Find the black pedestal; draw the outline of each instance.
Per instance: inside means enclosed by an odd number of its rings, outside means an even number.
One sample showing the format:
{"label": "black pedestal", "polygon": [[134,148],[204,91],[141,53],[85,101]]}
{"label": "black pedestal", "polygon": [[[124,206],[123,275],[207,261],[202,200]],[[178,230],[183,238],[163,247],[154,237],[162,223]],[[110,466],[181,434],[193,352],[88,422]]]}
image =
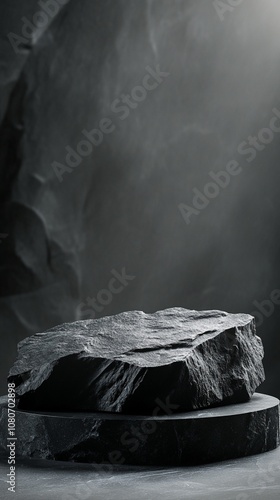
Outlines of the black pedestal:
{"label": "black pedestal", "polygon": [[[279,445],[279,399],[256,393],[249,402],[245,403],[174,415],[149,417],[102,413],[47,413],[16,411],[16,456],[80,462],[146,465],[182,465],[203,463],[247,456],[264,452],[274,449]],[[0,448],[7,449],[7,412],[5,398],[0,398],[1,407]]]}

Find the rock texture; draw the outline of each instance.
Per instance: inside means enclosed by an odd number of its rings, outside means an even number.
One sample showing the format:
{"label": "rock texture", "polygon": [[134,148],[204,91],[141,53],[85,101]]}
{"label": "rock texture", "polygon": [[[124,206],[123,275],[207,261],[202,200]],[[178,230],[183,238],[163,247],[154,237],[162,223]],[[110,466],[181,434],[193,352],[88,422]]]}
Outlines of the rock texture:
{"label": "rock texture", "polygon": [[177,412],[247,401],[265,377],[262,363],[263,349],[260,338],[256,336],[254,318],[245,314],[230,314],[219,311],[196,311],[179,308],[173,308],[150,314],[138,311],[127,312],[94,320],[88,320],[65,324],[28,338],[20,342],[18,359],[10,370],[9,381],[16,383],[16,391],[19,409],[58,411],[100,411],[145,414]]}
{"label": "rock texture", "polygon": [[[279,401],[275,398],[256,393],[249,402],[236,405],[166,416],[143,417],[102,413],[47,414],[16,411],[16,452],[18,457],[38,458],[79,462],[92,462],[96,464],[106,463],[109,470],[114,465],[126,464],[149,465],[182,465],[208,462],[246,456],[273,450],[279,445]],[[5,433],[7,426],[7,411],[5,402],[2,398],[2,411],[0,431],[0,450],[6,451],[7,439]]]}
{"label": "rock texture", "polygon": [[[273,290],[280,270],[279,249],[275,242],[279,229],[278,214],[280,210],[278,146],[277,138],[255,158],[253,168],[243,175],[238,175],[217,201],[211,201],[201,215],[190,215],[191,226],[187,226],[178,208],[182,204],[193,205],[193,189],[213,181],[209,171],[219,174],[232,158],[242,165],[249,155],[238,155],[237,148],[252,131],[268,126],[274,108],[280,109],[279,92],[280,53],[279,48],[279,5],[275,0],[251,0],[226,13],[222,23],[211,1],[185,0],[70,0],[1,0],[0,33],[1,62],[0,203],[0,233],[9,235],[0,239],[0,313],[1,319],[0,392],[6,392],[6,376],[15,356],[18,340],[61,323],[77,320],[77,305],[83,320],[97,312],[86,302],[107,285],[112,267],[118,270],[124,266],[136,279],[101,311],[103,316],[131,309],[156,310],[176,304],[189,304],[198,309],[217,303],[221,309],[242,308],[248,311],[257,297],[262,297],[264,279],[268,290]],[[100,129],[100,121],[111,118],[115,129],[76,167],[65,171],[61,183],[52,168],[54,160],[66,166],[67,146],[77,152],[84,130]],[[279,318],[277,311],[265,325],[268,346],[266,358],[271,373],[265,390],[278,394],[280,374],[278,331]],[[8,38],[9,32],[22,37],[26,18],[29,25],[44,4],[57,4],[59,12],[48,17],[48,25],[20,44],[19,53],[15,53]],[[142,100],[139,88],[147,77],[147,66],[170,74]],[[132,107],[122,103],[123,96],[129,96]],[[265,278],[258,279],[256,269],[264,270]],[[265,188],[268,198],[264,205],[258,201],[263,198]]]}

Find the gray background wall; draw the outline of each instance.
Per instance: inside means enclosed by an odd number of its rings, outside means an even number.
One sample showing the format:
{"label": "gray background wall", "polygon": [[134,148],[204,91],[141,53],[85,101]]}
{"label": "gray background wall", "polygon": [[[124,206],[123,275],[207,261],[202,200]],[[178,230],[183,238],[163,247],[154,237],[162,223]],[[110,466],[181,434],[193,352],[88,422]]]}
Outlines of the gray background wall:
{"label": "gray background wall", "polygon": [[[218,14],[211,0],[110,0],[54,1],[52,15],[41,7],[47,2],[1,0],[1,64],[0,225],[1,283],[0,311],[1,325],[1,392],[6,393],[6,373],[15,358],[17,342],[28,335],[79,317],[97,317],[132,309],[141,309],[147,312],[174,306],[256,313],[266,352],[265,364],[267,380],[261,389],[279,397],[279,331],[280,304],[270,302],[272,291],[280,289],[279,240],[279,174],[280,132],[262,132],[269,124],[276,108],[280,110],[280,91],[279,6],[276,0],[249,0]],[[192,205],[195,188],[202,193],[211,180],[210,172],[222,172],[231,160],[237,161],[242,171],[231,179],[187,225],[177,205]],[[100,120],[111,119],[111,132],[103,135],[102,141],[73,168],[66,164],[67,146],[76,152],[85,130],[100,129]],[[132,277],[119,293],[106,295],[111,276],[123,269]],[[155,88],[143,93],[143,78],[158,65],[164,76]],[[34,28],[32,38],[25,38],[23,17],[31,23],[41,18],[43,26]],[[252,154],[244,153],[248,137],[260,134],[267,142],[259,141]],[[54,161],[67,166],[60,180],[54,170]],[[126,94],[134,96],[122,111],[116,109]],[[265,299],[265,314],[259,311]],[[11,32],[26,39],[10,37]],[[17,43],[12,47],[7,35]]]}

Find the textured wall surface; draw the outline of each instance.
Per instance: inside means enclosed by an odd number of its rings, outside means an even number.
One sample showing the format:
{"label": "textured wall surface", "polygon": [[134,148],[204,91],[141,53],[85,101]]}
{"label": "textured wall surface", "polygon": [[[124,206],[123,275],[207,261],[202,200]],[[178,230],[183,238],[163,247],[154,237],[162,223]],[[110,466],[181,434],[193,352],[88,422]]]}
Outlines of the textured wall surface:
{"label": "textured wall surface", "polygon": [[[1,94],[0,187],[1,242],[0,246],[1,390],[6,393],[6,374],[15,357],[16,342],[27,335],[79,317],[96,317],[132,309],[141,309],[146,312],[176,306],[199,309],[219,309],[235,312],[257,313],[258,331],[264,341],[267,381],[263,389],[279,397],[279,333],[280,306],[276,290],[280,289],[279,240],[279,174],[280,132],[271,132],[270,121],[275,116],[274,126],[280,127],[280,90],[279,7],[276,1],[249,0],[222,13],[215,10],[212,1],[194,0],[93,0],[50,2],[57,6],[28,39],[26,26],[38,20],[46,2],[3,0],[0,30]],[[240,169],[223,188],[216,185],[207,200],[203,199],[188,219],[183,217],[177,205],[193,206],[196,189],[202,193],[213,178],[210,173],[224,171],[231,160],[237,162]],[[248,144],[250,136],[257,136],[264,128],[269,128],[253,146]],[[110,291],[111,280],[119,274],[119,288]],[[260,312],[260,303],[265,300],[265,310]],[[91,143],[85,142],[92,130]]]}

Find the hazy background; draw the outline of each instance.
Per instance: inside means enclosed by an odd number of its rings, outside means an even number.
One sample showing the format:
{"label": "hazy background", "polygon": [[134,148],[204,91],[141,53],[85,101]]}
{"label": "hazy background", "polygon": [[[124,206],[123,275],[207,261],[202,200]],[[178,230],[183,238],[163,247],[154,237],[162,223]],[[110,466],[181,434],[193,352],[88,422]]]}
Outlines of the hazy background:
{"label": "hazy background", "polygon": [[[8,39],[10,33],[23,37],[24,18],[31,22],[46,2],[2,0],[0,56],[1,77],[0,210],[0,248],[1,392],[5,393],[7,372],[16,355],[16,343],[27,335],[79,317],[97,317],[137,308],[148,312],[175,306],[198,309],[221,309],[232,312],[256,312],[255,301],[268,300],[273,290],[280,289],[279,236],[279,182],[280,132],[250,162],[237,151],[240,144],[269,126],[275,106],[280,111],[280,5],[278,0],[247,0],[219,15],[211,0],[70,0],[53,15],[43,27],[35,30],[31,39],[19,42],[17,54]],[[266,349],[265,364],[267,379],[261,390],[279,397],[280,355],[279,330],[280,304],[261,320],[258,330]],[[197,215],[192,216],[187,225],[178,208],[178,204],[192,205],[194,188],[202,191],[211,179],[208,172],[225,170],[228,161],[236,159],[243,170]],[[67,146],[76,150],[84,129],[99,128],[100,120],[109,117],[115,128],[72,172],[65,172],[61,183],[52,168],[55,161],[66,165]],[[142,85],[148,67],[155,68],[170,74],[140,102],[132,101],[135,106],[124,120],[111,108],[114,101],[128,94],[138,95],[134,88]],[[88,301],[97,297],[100,290],[107,289],[114,270],[120,273],[123,267],[134,278],[98,312],[94,312]]]}

